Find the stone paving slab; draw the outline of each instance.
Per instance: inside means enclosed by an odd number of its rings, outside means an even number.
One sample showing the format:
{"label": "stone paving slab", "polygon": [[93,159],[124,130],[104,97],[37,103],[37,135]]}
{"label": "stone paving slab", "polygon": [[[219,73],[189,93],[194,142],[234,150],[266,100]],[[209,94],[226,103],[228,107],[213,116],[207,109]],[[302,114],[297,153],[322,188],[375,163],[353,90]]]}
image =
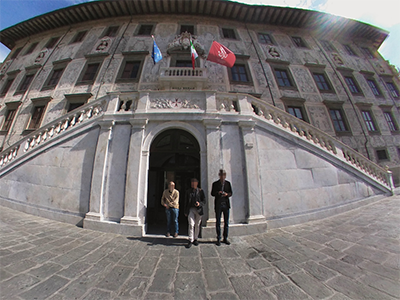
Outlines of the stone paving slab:
{"label": "stone paving slab", "polygon": [[287,300],[310,299],[342,300],[357,299],[400,299],[400,196],[393,196],[333,217],[290,227],[275,229],[255,235],[231,238],[231,246],[223,244],[219,247],[211,240],[201,240],[199,245],[185,249],[186,239],[183,235],[175,239],[150,236],[139,238],[92,231],[15,211],[4,207],[0,207],[0,299],[49,299],[53,300],[88,299],[117,299],[121,300],[136,299],[208,299],[212,300],[237,299],[280,299]]}

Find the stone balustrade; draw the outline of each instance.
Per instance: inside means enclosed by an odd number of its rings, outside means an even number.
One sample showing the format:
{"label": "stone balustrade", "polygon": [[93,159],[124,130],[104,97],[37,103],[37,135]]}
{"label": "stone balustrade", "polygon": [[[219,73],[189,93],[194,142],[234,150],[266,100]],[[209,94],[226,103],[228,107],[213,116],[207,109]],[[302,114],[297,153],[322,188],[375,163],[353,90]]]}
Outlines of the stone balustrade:
{"label": "stone balustrade", "polygon": [[206,69],[204,68],[197,68],[193,70],[192,68],[182,67],[170,67],[168,68],[161,68],[160,77],[179,77],[182,79],[181,77],[196,77],[198,80],[199,76],[201,78],[206,77]]}
{"label": "stone balustrade", "polygon": [[104,113],[106,104],[109,103],[104,99],[99,99],[99,100],[92,102],[80,107],[44,126],[33,132],[10,147],[0,153],[0,169],[12,161],[23,155],[39,145],[43,144],[57,136],[61,135],[69,129],[77,126],[90,120],[100,116]]}
{"label": "stone balustrade", "polygon": [[[338,140],[308,123],[301,120],[278,108],[266,103],[260,101],[255,98],[248,96],[252,100],[250,100],[254,113],[257,117],[280,126],[308,141],[313,143],[319,146],[346,163],[350,164],[357,169],[385,186],[392,192],[394,188],[392,176],[391,172],[386,170]],[[338,151],[339,148],[343,151]]]}
{"label": "stone balustrade", "polygon": [[164,89],[179,89],[202,90],[207,82],[208,81],[206,68],[195,68],[195,69],[184,67],[171,67],[167,68],[163,67],[165,68],[160,68],[160,72],[159,81],[161,85]]}

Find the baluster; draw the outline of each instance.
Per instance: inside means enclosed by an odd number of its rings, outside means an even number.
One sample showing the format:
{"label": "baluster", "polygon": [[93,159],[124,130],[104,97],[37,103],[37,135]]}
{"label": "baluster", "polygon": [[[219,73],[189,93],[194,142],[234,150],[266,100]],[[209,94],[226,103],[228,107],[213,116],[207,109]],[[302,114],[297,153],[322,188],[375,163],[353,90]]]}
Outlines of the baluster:
{"label": "baluster", "polygon": [[49,136],[52,137],[53,137],[53,136],[55,132],[55,126],[53,125],[50,130],[49,132]]}
{"label": "baluster", "polygon": [[86,114],[87,118],[90,119],[92,117],[93,107],[90,107]]}
{"label": "baluster", "polygon": [[55,129],[55,133],[58,134],[60,133],[62,124],[63,123],[59,122],[56,127]]}
{"label": "baluster", "polygon": [[35,146],[36,136],[33,136],[30,143],[30,148],[33,148]]}
{"label": "baluster", "polygon": [[75,113],[72,117],[72,119],[70,123],[70,127],[71,125],[73,127],[76,123],[76,115]]}
{"label": "baluster", "polygon": [[31,139],[27,139],[27,140],[24,147],[24,152],[28,151],[30,146]]}
{"label": "baluster", "polygon": [[45,141],[47,139],[48,135],[48,129],[45,129],[45,130],[42,136],[42,140]]}
{"label": "baluster", "polygon": [[3,166],[4,163],[5,165],[4,160],[4,156],[1,156],[0,161],[0,166]]}
{"label": "baluster", "polygon": [[13,157],[13,155],[11,151],[8,153],[8,161],[11,161]]}
{"label": "baluster", "polygon": [[78,120],[80,124],[84,119],[84,116],[85,112],[83,109],[80,113],[80,116]]}
{"label": "baluster", "polygon": [[63,124],[63,131],[65,131],[69,126],[69,118],[65,119],[65,120]]}
{"label": "baluster", "polygon": [[38,146],[41,142],[41,134],[40,132],[36,139],[36,143]]}

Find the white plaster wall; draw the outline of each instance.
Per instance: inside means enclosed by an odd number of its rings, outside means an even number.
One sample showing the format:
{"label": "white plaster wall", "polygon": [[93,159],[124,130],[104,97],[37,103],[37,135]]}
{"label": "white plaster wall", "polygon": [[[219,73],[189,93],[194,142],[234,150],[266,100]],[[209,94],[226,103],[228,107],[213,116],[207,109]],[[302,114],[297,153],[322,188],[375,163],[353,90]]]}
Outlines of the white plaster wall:
{"label": "white plaster wall", "polygon": [[0,181],[0,197],[11,202],[15,202],[29,206],[52,209],[83,215],[88,211],[89,201],[90,186],[92,175],[94,152],[95,152],[98,134],[98,129],[92,129],[92,130],[53,148],[51,148],[5,175]]}

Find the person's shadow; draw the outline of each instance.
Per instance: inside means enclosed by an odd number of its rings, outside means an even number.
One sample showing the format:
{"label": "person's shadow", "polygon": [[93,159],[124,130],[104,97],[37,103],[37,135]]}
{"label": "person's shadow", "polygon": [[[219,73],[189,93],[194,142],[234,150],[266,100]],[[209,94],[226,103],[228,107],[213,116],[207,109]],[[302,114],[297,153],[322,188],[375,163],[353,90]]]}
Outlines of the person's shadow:
{"label": "person's shadow", "polygon": [[146,236],[142,237],[127,237],[128,240],[146,242],[148,246],[160,245],[171,246],[183,246],[187,244],[188,242],[187,237],[179,237],[175,238],[171,237],[158,237],[160,236],[154,237],[149,236]]}

